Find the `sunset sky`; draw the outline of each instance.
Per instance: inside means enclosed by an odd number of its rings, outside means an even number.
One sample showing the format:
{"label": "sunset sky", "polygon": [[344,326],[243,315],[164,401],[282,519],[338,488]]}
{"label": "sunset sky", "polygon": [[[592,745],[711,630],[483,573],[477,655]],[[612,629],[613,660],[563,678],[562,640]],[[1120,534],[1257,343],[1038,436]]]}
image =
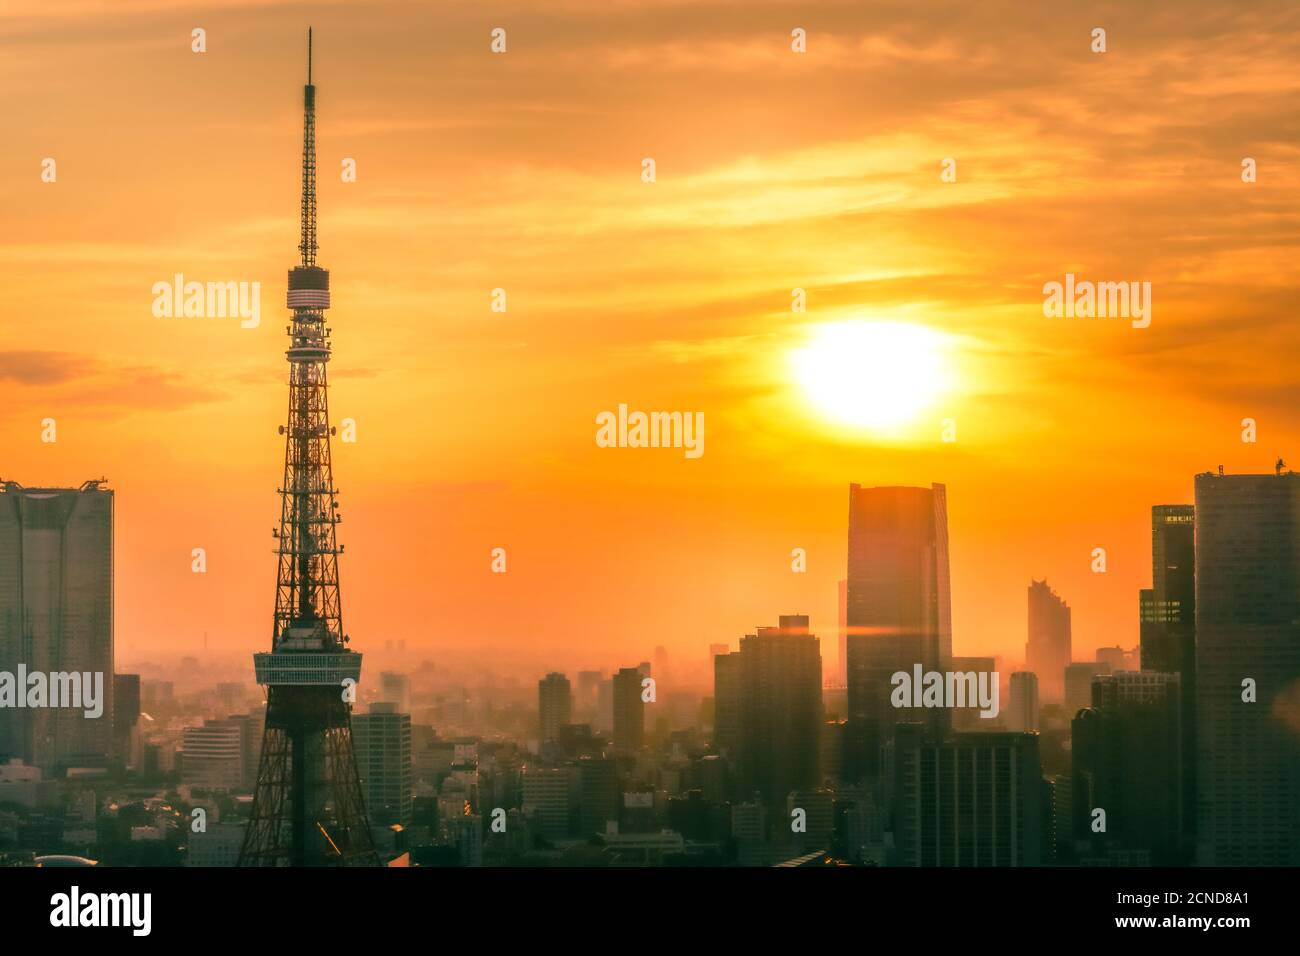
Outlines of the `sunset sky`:
{"label": "sunset sky", "polygon": [[[1300,460],[1296,267],[1300,232],[1300,8],[1294,3],[804,3],[569,0],[547,3],[4,0],[0,23],[0,477],[37,487],[104,476],[115,491],[118,660],[219,646],[240,653],[269,647],[285,411],[285,271],[296,262],[305,30],[314,26],[320,181],[320,262],[333,274],[331,417],[356,419],[358,442],[335,444],[344,627],[362,652],[391,641],[472,656],[499,670],[634,665],[663,643],[675,659],[702,666],[709,643],[731,643],[783,614],[810,613],[828,673],[835,664],[836,582],[845,575],[848,483],[948,486],[955,653],[1023,656],[1028,581],[1045,577],[1072,606],[1077,660],[1101,645],[1137,645],[1137,589],[1150,585],[1150,505],[1190,501],[1197,471],[1270,472],[1277,456]],[[896,426],[849,424],[812,394],[853,359],[854,329],[906,330],[868,339],[861,375],[916,386],[916,413]],[[192,280],[261,282],[261,326],[242,330],[237,318],[154,318],[151,287],[179,273]],[[705,413],[705,451],[597,448],[595,416],[618,407]],[[1151,282],[1153,320],[1044,318],[1042,285],[1070,273],[1091,281]],[[507,549],[508,573],[491,574],[492,548]],[[190,572],[194,547],[208,550],[207,574]],[[490,52],[492,28],[507,30],[507,53]],[[910,365],[907,336],[920,336],[924,362]],[[1091,573],[1094,547],[1107,548],[1108,572]],[[207,53],[191,53],[192,28],[207,30]],[[807,574],[790,571],[795,547],[807,549]],[[1258,421],[1258,443],[1240,440],[1245,417]],[[357,183],[340,182],[343,159],[356,159]],[[508,312],[490,310],[492,289],[506,289]],[[45,417],[57,420],[57,443],[40,441]],[[1107,52],[1091,52],[1093,28],[1107,30]],[[807,30],[807,53],[791,52],[793,29]],[[1257,160],[1258,182],[1241,181],[1245,157]],[[44,158],[57,160],[57,182],[41,182]],[[655,159],[657,181],[642,182],[642,159]],[[791,311],[794,288],[806,289],[807,311]],[[940,179],[944,159],[956,160],[956,183]]]}

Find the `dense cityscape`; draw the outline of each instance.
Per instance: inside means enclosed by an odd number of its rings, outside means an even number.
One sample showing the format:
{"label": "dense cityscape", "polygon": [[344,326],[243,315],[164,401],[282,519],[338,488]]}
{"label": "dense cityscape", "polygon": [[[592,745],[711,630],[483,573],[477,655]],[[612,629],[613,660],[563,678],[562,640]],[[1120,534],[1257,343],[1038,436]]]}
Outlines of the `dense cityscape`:
{"label": "dense cityscape", "polygon": [[[1273,474],[1194,476],[1192,503],[1151,507],[1152,585],[1134,596],[1141,646],[1099,648],[1093,661],[1075,659],[1069,602],[1044,580],[1027,584],[1025,659],[952,655],[945,487],[849,487],[847,553],[838,635],[816,637],[803,614],[755,608],[772,623],[701,648],[697,660],[672,660],[662,646],[615,669],[539,674],[535,683],[454,672],[391,644],[372,653],[387,663],[359,685],[350,728],[377,861],[396,866],[721,865],[1002,866],[1295,865],[1300,859],[1296,681],[1300,681],[1300,478],[1279,462]],[[113,668],[113,490],[96,480],[77,488],[34,488],[10,480],[0,487],[0,674],[0,791],[0,859],[9,864],[232,866],[240,859],[261,758],[267,705],[246,664],[193,658],[123,674]],[[15,706],[15,673],[109,673],[100,717],[69,708]],[[925,675],[913,692],[899,689],[911,675]]]}

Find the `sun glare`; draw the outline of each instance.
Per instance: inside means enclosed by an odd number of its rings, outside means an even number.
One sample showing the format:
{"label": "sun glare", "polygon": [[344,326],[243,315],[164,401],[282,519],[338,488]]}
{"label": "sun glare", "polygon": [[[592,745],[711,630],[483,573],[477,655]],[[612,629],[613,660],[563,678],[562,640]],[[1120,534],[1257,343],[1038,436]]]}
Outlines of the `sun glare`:
{"label": "sun glare", "polygon": [[841,426],[883,432],[894,431],[911,423],[938,400],[947,387],[943,336],[927,327],[899,322],[845,321],[816,327],[809,342],[792,353],[793,371],[809,402],[823,417]]}

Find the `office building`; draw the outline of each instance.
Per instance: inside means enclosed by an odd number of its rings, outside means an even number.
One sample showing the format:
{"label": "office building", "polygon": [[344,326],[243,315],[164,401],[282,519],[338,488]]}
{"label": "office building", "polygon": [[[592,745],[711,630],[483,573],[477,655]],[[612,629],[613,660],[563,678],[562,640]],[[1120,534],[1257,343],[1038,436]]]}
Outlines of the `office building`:
{"label": "office building", "polygon": [[199,790],[226,791],[241,791],[248,774],[245,765],[244,732],[238,721],[206,720],[203,725],[184,728],[182,749],[178,755],[182,782]]}
{"label": "office building", "polygon": [[398,712],[393,703],[377,703],[372,705],[367,713],[352,716],[352,731],[360,779],[370,823],[377,827],[399,824],[406,828],[412,823],[412,759],[410,714]]}
{"label": "office building", "polygon": [[743,689],[740,651],[717,655],[713,658],[714,681],[714,749],[720,755],[733,761],[738,758],[742,732]]}
{"label": "office building", "polygon": [[621,794],[617,761],[607,758],[589,757],[577,760],[578,778],[578,811],[580,832],[583,837],[606,832],[608,821],[619,821]]}
{"label": "office building", "polygon": [[522,812],[533,821],[538,832],[550,839],[565,838],[572,834],[577,813],[580,788],[579,771],[569,767],[548,767],[530,766],[524,770],[521,776],[522,796]]}
{"label": "office building", "polygon": [[83,707],[0,708],[0,759],[19,758],[53,776],[73,767],[106,767],[113,751],[114,633],[113,598],[114,492],[91,480],[76,488],[26,488],[12,481],[0,485],[0,672],[18,673],[20,665],[29,673],[77,673],[98,681],[103,710],[99,717],[86,717]]}
{"label": "office building", "polygon": [[[848,568],[845,596],[848,733],[847,773],[854,779],[877,780],[881,774],[881,754],[896,722],[917,716],[890,706],[891,675],[920,664],[927,670],[948,670],[951,659],[951,605],[949,575],[946,490],[940,483],[927,488],[901,487],[865,488],[853,483],[849,491]],[[923,717],[939,731],[950,723],[947,711],[936,708]]]}
{"label": "office building", "polygon": [[1257,865],[1295,866],[1300,863],[1300,720],[1297,716],[1297,683],[1300,679],[1300,475],[1283,470],[1280,461],[1277,475],[1200,474],[1195,477],[1195,601],[1198,863],[1217,866]]}
{"label": "office building", "polygon": [[[1141,855],[1155,865],[1181,865],[1189,862],[1185,855],[1180,677],[1176,674],[1133,671],[1093,678],[1090,706],[1079,711],[1072,723],[1071,774],[1075,818],[1071,826],[1076,844],[1085,850],[1085,859],[1111,860],[1116,852]],[[1098,809],[1105,810],[1105,832],[1093,832],[1093,812]]]}
{"label": "office building", "polygon": [[[613,676],[612,687],[613,721],[613,741],[616,749],[625,752],[639,751],[644,741],[645,703],[643,699],[642,672],[639,668],[622,668]],[[649,664],[641,665],[648,670]]]}
{"label": "office building", "polygon": [[1184,674],[1194,672],[1195,572],[1195,508],[1191,505],[1157,505],[1152,508],[1152,587],[1140,601],[1141,669],[1155,672]]}
{"label": "office building", "polygon": [[1195,808],[1197,747],[1195,629],[1195,509],[1193,505],[1157,505],[1152,508],[1152,588],[1143,590],[1139,595],[1140,670],[1180,675],[1181,714],[1184,784],[1184,825],[1188,840],[1194,837],[1197,816]]}
{"label": "office building", "polygon": [[543,743],[555,742],[559,740],[561,728],[571,723],[572,715],[572,696],[570,683],[564,674],[553,672],[538,682],[540,735]]}
{"label": "office building", "polygon": [[895,846],[899,866],[1037,866],[1045,862],[1047,850],[1049,791],[1041,775],[1037,734],[987,733],[955,734],[944,740],[935,740],[922,724],[899,724],[893,745]]}
{"label": "office building", "polygon": [[820,785],[818,764],[822,727],[820,643],[810,632],[807,615],[782,615],[777,627],[762,627],[739,641],[739,743],[736,763],[742,793],[747,797],[758,793],[767,807],[782,807],[791,790],[814,789]]}
{"label": "office building", "polygon": [[1032,581],[1028,589],[1028,639],[1026,647],[1026,669],[1037,675],[1040,697],[1044,703],[1063,703],[1065,694],[1064,673],[1072,658],[1071,613],[1069,605],[1057,595],[1045,581]]}

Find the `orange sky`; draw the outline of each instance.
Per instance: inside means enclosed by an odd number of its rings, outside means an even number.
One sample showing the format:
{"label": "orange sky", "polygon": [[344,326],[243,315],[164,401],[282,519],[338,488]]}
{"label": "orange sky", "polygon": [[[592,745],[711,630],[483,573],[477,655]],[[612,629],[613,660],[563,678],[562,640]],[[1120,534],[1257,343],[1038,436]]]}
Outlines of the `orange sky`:
{"label": "orange sky", "polygon": [[[1028,580],[1045,576],[1074,608],[1076,658],[1103,644],[1137,644],[1136,590],[1149,584],[1149,506],[1190,500],[1196,471],[1268,471],[1277,455],[1297,455],[1295,256],[1300,230],[1300,8],[1293,4],[756,3],[571,0],[549,3],[8,1],[0,9],[0,477],[38,486],[106,476],[117,494],[117,636],[120,659],[219,645],[241,653],[269,645],[275,566],[271,551],[283,457],[285,270],[295,263],[305,27],[316,27],[321,261],[333,274],[331,416],[357,420],[357,444],[335,444],[345,628],[361,651],[390,640],[484,656],[486,666],[609,666],[646,660],[657,643],[690,662],[785,613],[806,612],[833,662],[836,582],[844,573],[848,483],[948,485],[955,652],[1023,654]],[[900,434],[844,430],[810,407],[789,366],[815,326],[851,320],[911,322],[942,334],[952,387]],[[705,412],[706,454],[596,447],[594,416],[623,402],[635,409]],[[1098,281],[1150,281],[1153,322],[1044,318],[1042,285],[1070,273]],[[262,282],[262,320],[153,318],[151,286],[179,272],[194,280]],[[490,573],[490,550],[507,548],[508,573]],[[1092,548],[1108,549],[1108,573],[1090,573]],[[208,573],[190,573],[193,547],[208,549]],[[790,52],[792,28],[808,30],[807,54]],[[808,550],[807,574],[790,572],[793,547]],[[207,53],[190,52],[191,28],[207,29]],[[507,54],[489,52],[495,26],[507,29]],[[1095,26],[1108,29],[1107,53],[1088,49]],[[1241,182],[1242,158],[1258,160],[1258,183]],[[1258,444],[1239,440],[1246,416],[1258,420]],[[358,182],[340,182],[342,158],[357,160]],[[57,419],[58,442],[39,441],[44,417]],[[807,289],[808,312],[790,312],[794,287]],[[42,158],[57,160],[57,183],[41,183]],[[657,182],[641,182],[642,158],[657,160]],[[957,183],[940,181],[943,158],[956,159]],[[942,419],[956,420],[958,441],[940,442]],[[496,287],[507,289],[508,312],[488,308]]]}

